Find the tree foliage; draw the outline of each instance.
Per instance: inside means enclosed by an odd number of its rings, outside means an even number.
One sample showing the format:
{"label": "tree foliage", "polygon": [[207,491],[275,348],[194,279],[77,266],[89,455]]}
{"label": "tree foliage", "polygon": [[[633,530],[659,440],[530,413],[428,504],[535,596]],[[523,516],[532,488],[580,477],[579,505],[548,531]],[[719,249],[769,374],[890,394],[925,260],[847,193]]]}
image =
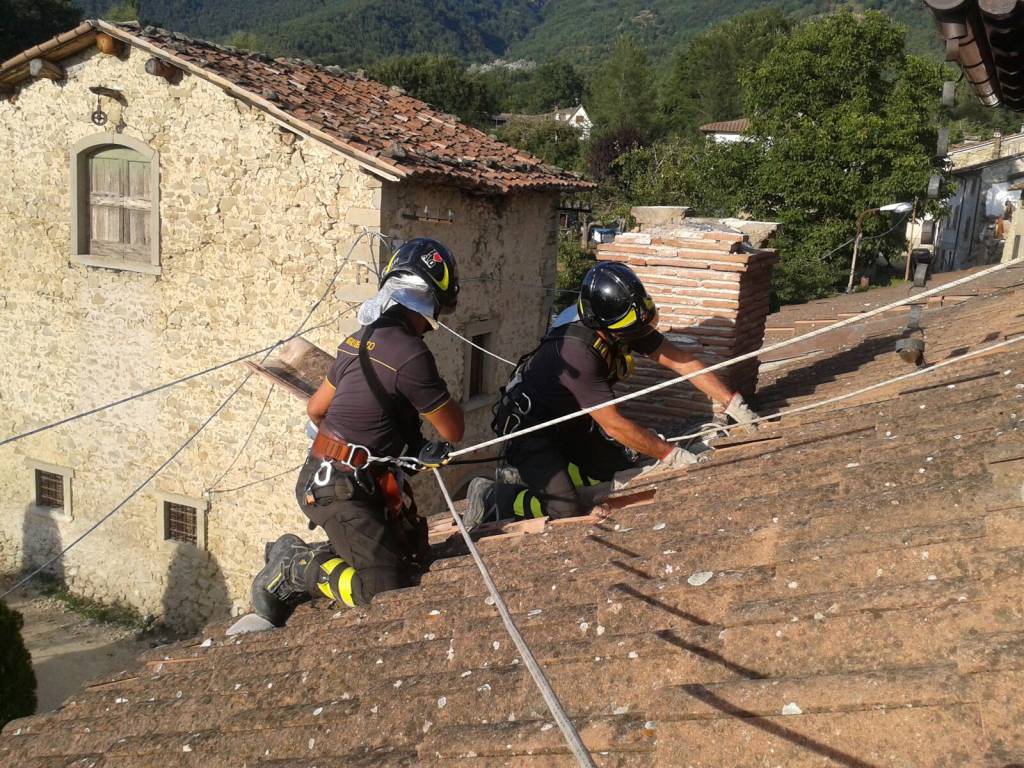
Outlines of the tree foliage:
{"label": "tree foliage", "polygon": [[453,56],[426,54],[391,58],[380,62],[369,70],[370,77],[390,85],[397,85],[413,96],[420,99],[445,112],[452,113],[464,121],[476,125],[485,125],[496,110],[496,106],[487,88],[480,82],[468,74],[463,64]]}
{"label": "tree foliage", "polygon": [[0,600],[0,727],[14,719],[34,714],[36,706],[36,681],[31,662],[31,657],[25,646],[20,633],[23,623],[22,615],[8,606]]}
{"label": "tree foliage", "polygon": [[557,122],[553,119],[542,118],[530,120],[513,120],[496,132],[497,138],[506,143],[529,152],[548,163],[571,170],[579,167],[581,143],[579,131],[564,122]]}
{"label": "tree foliage", "polygon": [[578,238],[570,234],[561,234],[558,245],[557,268],[557,277],[556,284],[559,291],[556,295],[554,305],[556,310],[560,311],[575,301],[576,297],[585,274],[596,263],[593,254],[581,246]]}
{"label": "tree foliage", "polygon": [[631,35],[620,38],[610,58],[596,73],[591,89],[589,112],[600,134],[609,134],[631,129],[645,138],[652,133],[656,122],[656,104],[653,73],[648,58],[647,51]]}
{"label": "tree foliage", "polygon": [[[863,209],[924,196],[930,175],[941,169],[934,153],[941,72],[939,66],[905,52],[905,30],[877,11],[858,15],[845,11],[803,24],[781,41],[755,70],[743,78],[744,102],[755,141],[764,146],[764,160],[756,168],[752,212],[755,216],[782,221],[780,244],[782,261],[777,269],[777,291],[781,300],[799,300],[825,294],[840,280],[849,252],[843,249],[822,260],[821,255],[847,238],[823,238],[825,232],[852,234],[853,223]],[[869,218],[866,232],[877,234],[892,225],[882,217]],[[902,246],[903,238],[897,226],[884,248],[894,251]],[[824,262],[811,279],[805,273],[816,257]]]}
{"label": "tree foliage", "polygon": [[102,15],[105,20],[116,22],[121,22],[139,20],[140,14],[140,0],[125,0],[124,2],[116,3],[110,6]]}
{"label": "tree foliage", "polygon": [[[783,226],[775,239],[782,259],[775,272],[775,297],[784,303],[825,296],[843,281],[857,216],[864,209],[924,196],[930,175],[942,169],[934,157],[940,77],[939,65],[905,53],[903,29],[879,13],[856,14],[844,12],[803,23],[776,44],[758,67],[741,76],[743,112],[752,119],[751,141],[717,145],[713,140],[679,137],[629,152],[612,166],[621,195],[631,203],[691,205],[702,215],[733,215],[743,212],[759,219],[779,221]],[[872,245],[884,254],[902,251],[903,229],[885,216],[868,217],[864,234],[872,236],[890,232]]]}
{"label": "tree foliage", "polygon": [[0,0],[0,61],[5,60],[39,43],[74,27],[81,20],[81,13],[70,0]]}
{"label": "tree foliage", "polygon": [[743,111],[740,75],[756,67],[771,50],[779,39],[789,33],[792,27],[790,19],[776,8],[746,13],[716,26],[698,36],[674,55],[669,72],[662,85],[661,110],[668,130],[673,133],[696,134],[697,128],[705,123],[742,117]]}

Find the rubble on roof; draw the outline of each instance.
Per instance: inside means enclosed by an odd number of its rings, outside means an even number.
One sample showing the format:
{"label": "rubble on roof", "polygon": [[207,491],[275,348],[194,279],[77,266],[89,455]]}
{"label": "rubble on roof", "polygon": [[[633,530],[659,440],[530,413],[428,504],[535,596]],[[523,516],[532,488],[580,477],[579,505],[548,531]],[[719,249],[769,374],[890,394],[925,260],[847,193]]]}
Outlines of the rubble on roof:
{"label": "rubble on roof", "polygon": [[[656,476],[618,492],[592,517],[481,540],[479,546],[524,635],[601,766],[747,766],[770,762],[788,766],[992,766],[1024,763],[1024,505],[1024,343],[826,408],[786,417],[749,439],[732,440],[707,464]],[[9,723],[0,737],[0,765],[205,766],[341,764],[359,766],[569,766],[575,764],[502,626],[469,557],[436,561],[419,587],[379,595],[369,608],[337,610],[322,603],[302,607],[285,629],[226,638],[220,624],[193,640],[151,650],[131,670],[87,687],[55,712]],[[892,350],[891,330],[881,323],[857,341],[831,340],[820,357],[782,365],[762,375],[759,394],[769,411],[815,401],[907,372]],[[929,306],[923,317],[932,362],[1024,334],[1024,269],[1017,265],[961,303]]]}

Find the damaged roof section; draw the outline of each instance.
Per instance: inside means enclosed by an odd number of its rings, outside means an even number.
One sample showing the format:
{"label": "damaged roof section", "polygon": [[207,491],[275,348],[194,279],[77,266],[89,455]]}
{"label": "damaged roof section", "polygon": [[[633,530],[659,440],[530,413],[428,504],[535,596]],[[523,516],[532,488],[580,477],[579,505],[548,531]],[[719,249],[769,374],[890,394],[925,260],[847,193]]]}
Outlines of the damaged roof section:
{"label": "damaged roof section", "polygon": [[[786,417],[750,437],[722,442],[709,463],[650,477],[615,494],[591,517],[480,541],[481,552],[526,639],[600,766],[629,768],[750,765],[821,766],[1004,766],[1024,763],[1024,499],[1024,343],[817,410]],[[369,608],[336,610],[322,603],[301,607],[283,630],[225,638],[226,623],[211,626],[196,640],[151,650],[129,671],[85,688],[56,712],[9,723],[0,739],[0,763],[32,768],[55,765],[149,766],[376,766],[561,768],[576,764],[505,631],[470,558],[458,556],[436,562],[419,587],[380,594]],[[909,371],[892,350],[903,318],[879,316],[858,339],[833,338],[813,361],[790,361],[762,376],[760,391],[769,412],[859,389]],[[924,309],[929,361],[940,362],[1024,334],[1024,269],[1016,265],[963,301]]]}
{"label": "damaged roof section", "polygon": [[350,155],[388,179],[417,178],[492,193],[505,193],[522,189],[573,190],[593,186],[578,175],[547,164],[527,152],[516,149],[394,88],[335,67],[321,67],[311,62],[271,57],[190,38],[164,29],[93,20],[0,64],[0,84],[14,85],[29,77],[30,60],[58,61],[90,45],[99,31],[149,52],[171,64],[214,83],[263,110],[311,132],[314,137]]}

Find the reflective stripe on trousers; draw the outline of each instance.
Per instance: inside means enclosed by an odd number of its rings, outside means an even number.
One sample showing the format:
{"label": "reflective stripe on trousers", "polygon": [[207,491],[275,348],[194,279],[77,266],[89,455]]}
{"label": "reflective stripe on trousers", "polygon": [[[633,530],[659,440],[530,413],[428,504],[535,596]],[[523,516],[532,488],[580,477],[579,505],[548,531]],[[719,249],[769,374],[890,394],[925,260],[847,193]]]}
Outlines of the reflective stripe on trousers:
{"label": "reflective stripe on trousers", "polygon": [[317,585],[321,593],[329,599],[343,603],[350,608],[355,606],[352,596],[352,580],[356,572],[352,566],[348,566],[342,558],[336,557],[321,564],[318,576]]}
{"label": "reflective stripe on trousers", "polygon": [[522,489],[516,496],[513,503],[513,512],[518,517],[526,517],[528,510],[531,517],[538,518],[543,516],[542,507],[540,499],[528,489]]}

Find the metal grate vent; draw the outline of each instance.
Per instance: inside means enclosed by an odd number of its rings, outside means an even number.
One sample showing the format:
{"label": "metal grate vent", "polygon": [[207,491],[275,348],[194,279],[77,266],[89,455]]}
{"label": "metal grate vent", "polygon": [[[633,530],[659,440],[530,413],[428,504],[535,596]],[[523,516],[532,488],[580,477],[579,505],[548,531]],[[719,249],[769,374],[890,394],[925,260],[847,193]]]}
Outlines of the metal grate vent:
{"label": "metal grate vent", "polygon": [[36,487],[36,505],[41,507],[54,508],[63,508],[65,503],[64,498],[64,479],[62,475],[37,469],[35,473]]}
{"label": "metal grate vent", "polygon": [[197,511],[194,507],[168,501],[164,503],[164,512],[166,519],[167,540],[185,542],[193,545],[197,545]]}

